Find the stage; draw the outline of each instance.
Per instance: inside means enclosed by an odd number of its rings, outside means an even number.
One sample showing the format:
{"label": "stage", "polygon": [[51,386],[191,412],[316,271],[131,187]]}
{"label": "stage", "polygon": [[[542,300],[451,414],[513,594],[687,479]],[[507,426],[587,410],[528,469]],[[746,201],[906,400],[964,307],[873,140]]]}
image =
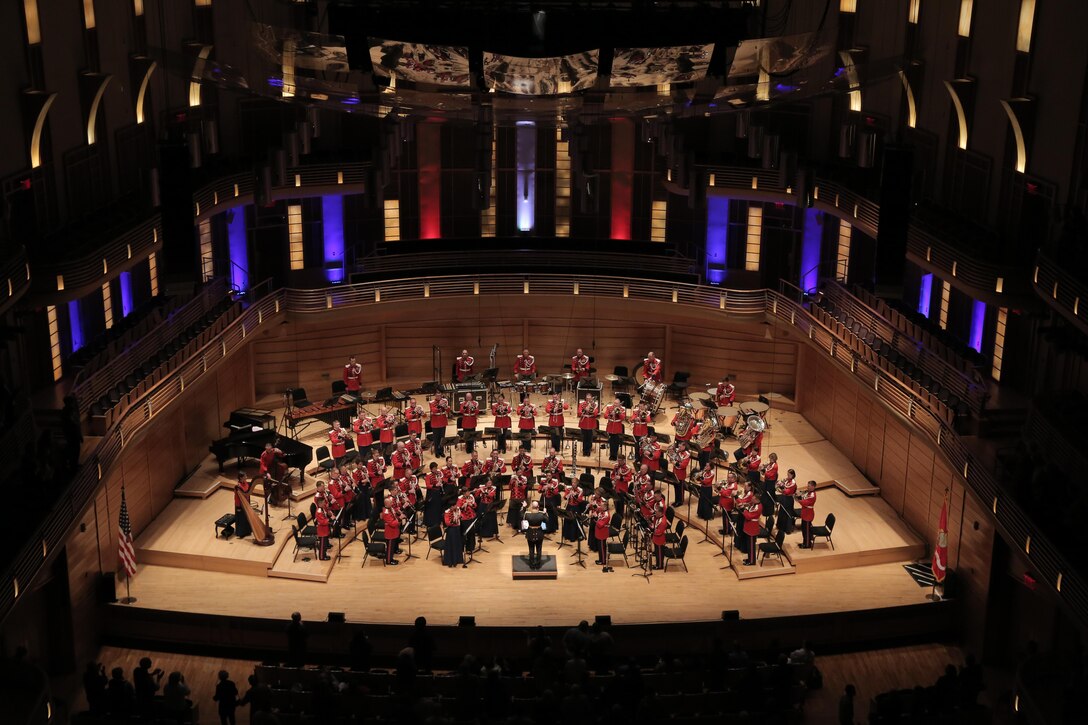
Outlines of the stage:
{"label": "stage", "polygon": [[[245,616],[282,619],[299,610],[306,619],[323,619],[328,611],[343,611],[351,622],[409,623],[419,614],[437,623],[455,622],[461,615],[473,615],[481,626],[516,626],[528,622],[560,626],[603,613],[622,624],[717,620],[723,610],[736,609],[744,619],[818,614],[921,604],[925,594],[902,566],[925,555],[925,544],[878,495],[848,495],[841,489],[864,489],[867,483],[855,467],[799,414],[785,409],[788,404],[769,412],[763,453],[778,452],[781,469],[796,468],[799,479],[819,481],[816,523],[835,512],[834,548],[821,539],[812,550],[799,550],[800,531],[786,538],[784,562],[768,559],[763,566],[742,567],[742,555],[719,536],[720,516],[710,522],[708,536],[686,502],[676,508],[677,518],[688,523],[687,573],[678,561],[645,579],[631,551],[628,568],[621,557],[611,556],[614,573],[603,573],[594,553],[585,552],[583,569],[571,544],[560,547],[557,537],[544,543],[544,553],[557,557],[556,580],[513,580],[512,557],[527,552],[524,539],[501,525],[501,541],[489,540],[468,569],[443,567],[424,537],[412,543],[412,558],[393,568],[370,558],[363,567],[363,545],[355,539],[363,524],[332,545],[333,561],[316,561],[309,551],[295,553],[287,507],[270,507],[268,519],[277,536],[274,546],[258,547],[249,539],[214,539],[213,521],[233,508],[234,462],[221,475],[211,457],[177,489],[175,499],[135,541],[140,570],[132,585],[137,608],[222,615],[239,614],[239,602],[245,602]],[[290,512],[307,511],[316,479],[307,474],[305,490],[295,483]],[[322,445],[324,427],[312,426],[304,443]],[[670,433],[671,410],[658,415],[657,430]],[[538,439],[532,451],[537,462],[544,455],[546,442]],[[598,476],[597,457],[592,456],[590,469]],[[461,463],[468,455],[457,450],[454,461]],[[482,458],[490,447],[479,444]],[[604,452],[602,470],[610,465]],[[731,438],[722,447],[733,449]]]}

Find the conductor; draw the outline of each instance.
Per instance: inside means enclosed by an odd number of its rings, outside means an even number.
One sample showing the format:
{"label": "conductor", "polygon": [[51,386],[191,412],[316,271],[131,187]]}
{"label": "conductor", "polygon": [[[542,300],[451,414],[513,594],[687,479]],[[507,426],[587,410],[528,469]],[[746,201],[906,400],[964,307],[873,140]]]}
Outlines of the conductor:
{"label": "conductor", "polygon": [[538,501],[533,501],[528,512],[523,518],[521,526],[529,546],[529,564],[531,569],[539,569],[542,563],[541,559],[542,545],[547,524],[548,515],[540,510]]}

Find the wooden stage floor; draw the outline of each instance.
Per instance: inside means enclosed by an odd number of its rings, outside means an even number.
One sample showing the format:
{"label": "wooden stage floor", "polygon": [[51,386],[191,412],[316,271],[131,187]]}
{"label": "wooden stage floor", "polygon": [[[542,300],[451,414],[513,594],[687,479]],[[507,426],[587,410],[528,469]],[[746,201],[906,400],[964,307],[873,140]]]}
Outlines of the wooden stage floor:
{"label": "wooden stage floor", "polygon": [[[222,475],[210,457],[177,491],[177,497],[135,541],[140,570],[132,585],[137,607],[211,614],[237,614],[240,601],[247,616],[283,619],[297,609],[308,619],[323,619],[328,611],[344,611],[352,622],[410,623],[419,613],[438,623],[455,621],[460,615],[474,615],[482,626],[505,626],[532,623],[566,625],[596,614],[610,614],[617,623],[716,620],[723,609],[738,609],[744,619],[846,611],[922,603],[928,590],[919,587],[901,566],[925,555],[925,544],[879,496],[848,496],[839,488],[858,488],[868,485],[857,469],[798,413],[776,408],[770,413],[763,451],[778,453],[781,468],[796,468],[799,479],[838,484],[820,488],[817,503],[817,524],[831,511],[837,516],[833,548],[821,540],[813,550],[799,550],[800,532],[787,536],[784,564],[769,559],[763,567],[743,567],[741,553],[732,553],[733,569],[728,568],[730,548],[718,532],[720,517],[706,525],[694,518],[695,505],[677,507],[677,517],[688,522],[687,572],[676,562],[646,580],[613,556],[614,573],[603,574],[588,552],[584,569],[576,565],[572,547],[546,542],[544,552],[558,554],[557,581],[512,581],[512,556],[525,553],[525,541],[503,526],[503,542],[485,541],[487,550],[467,569],[445,569],[423,539],[413,542],[412,553],[418,557],[391,568],[371,559],[362,567],[363,547],[351,534],[342,541],[340,561],[316,562],[307,552],[295,556],[286,508],[271,507],[269,516],[277,541],[270,547],[254,546],[250,539],[215,539],[212,523],[232,508],[233,462]],[[305,490],[296,489],[291,511],[308,510],[315,478],[308,476]],[[321,445],[325,429],[312,426],[304,442]],[[539,440],[533,450],[535,459],[543,456],[545,443]],[[467,456],[460,450],[454,456],[458,464]],[[722,448],[732,449],[732,438]]]}

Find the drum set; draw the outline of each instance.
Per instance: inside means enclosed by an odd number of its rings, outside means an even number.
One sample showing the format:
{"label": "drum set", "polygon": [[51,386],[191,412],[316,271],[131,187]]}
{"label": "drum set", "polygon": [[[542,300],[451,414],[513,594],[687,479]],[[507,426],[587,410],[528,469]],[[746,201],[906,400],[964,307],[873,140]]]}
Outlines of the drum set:
{"label": "drum set", "polygon": [[711,387],[705,392],[693,392],[688,395],[689,399],[704,406],[695,413],[699,426],[696,441],[702,447],[710,446],[714,438],[729,435],[739,438],[745,434],[757,434],[767,429],[766,417],[770,407],[767,403],[756,401],[743,402],[734,406],[716,407],[716,390]]}

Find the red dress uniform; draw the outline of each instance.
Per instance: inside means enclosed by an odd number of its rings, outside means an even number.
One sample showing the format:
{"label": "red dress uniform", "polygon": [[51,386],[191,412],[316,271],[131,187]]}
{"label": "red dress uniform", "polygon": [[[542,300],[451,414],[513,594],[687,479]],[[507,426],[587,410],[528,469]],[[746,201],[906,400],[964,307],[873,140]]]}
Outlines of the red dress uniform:
{"label": "red dress uniform", "polygon": [[688,477],[688,471],[691,461],[691,454],[687,450],[679,454],[677,461],[674,467],[674,473],[677,479],[681,481],[686,481]]}
{"label": "red dress uniform", "polygon": [[387,414],[379,416],[380,436],[380,442],[383,444],[390,444],[394,443],[396,419],[392,414]]}
{"label": "red dress uniform", "polygon": [[476,476],[482,475],[483,471],[483,462],[476,459],[471,459],[471,458],[463,464],[461,470],[461,475],[469,479]]}
{"label": "red dress uniform", "polygon": [[632,435],[636,438],[641,438],[648,435],[648,424],[651,418],[649,411],[642,410],[636,408],[631,411],[630,419],[633,425]]}
{"label": "red dress uniform", "polygon": [[316,531],[317,537],[327,538],[331,535],[329,518],[325,510],[319,507],[316,511],[314,517]]}
{"label": "red dress uniform", "polygon": [[777,462],[770,462],[764,470],[763,474],[765,482],[772,484],[778,481],[778,471],[779,471]]}
{"label": "red dress uniform", "polygon": [[663,546],[666,542],[666,536],[668,528],[668,521],[664,515],[654,517],[654,528],[652,538],[653,544],[656,546]]}
{"label": "red dress uniform", "polygon": [[569,487],[564,495],[567,509],[580,505],[585,500],[584,493],[580,487]]}
{"label": "red dress uniform", "polygon": [[573,376],[573,380],[576,382],[585,378],[589,375],[591,365],[589,356],[583,354],[582,356],[576,355],[572,356],[571,361],[571,369]]}
{"label": "red dress uniform", "polygon": [[341,430],[331,429],[328,434],[331,446],[331,453],[333,458],[339,459],[346,455],[346,434]]}
{"label": "red dress uniform", "polygon": [[477,419],[479,411],[479,404],[475,400],[471,401],[462,401],[459,407],[459,412],[462,418],[462,427],[465,429],[475,429],[477,425]]}
{"label": "red dress uniform", "polygon": [[511,467],[517,475],[531,476],[533,473],[533,460],[531,454],[524,452],[520,452],[511,460]]}
{"label": "red dress uniform", "polygon": [[800,507],[800,516],[802,521],[808,522],[812,522],[815,516],[814,509],[816,499],[816,495],[815,491],[806,491],[801,496],[799,501]]}
{"label": "red dress uniform", "polygon": [[484,462],[483,469],[483,474],[502,475],[506,472],[506,464],[504,460],[500,458],[489,458]]}
{"label": "red dress uniform", "polygon": [[676,427],[679,416],[678,412],[672,419],[670,424],[674,426],[675,430],[674,439],[678,441],[690,441],[696,430],[696,426],[693,418],[686,428],[682,430]]}
{"label": "red dress uniform", "polygon": [[283,453],[276,447],[271,449],[265,449],[260,455],[260,475],[267,477],[271,474],[277,479],[282,477],[282,469],[283,465],[282,461]]}
{"label": "red dress uniform", "polygon": [[469,523],[476,518],[476,505],[475,497],[470,495],[463,495],[457,498],[457,505],[461,512],[461,517],[462,523]]}
{"label": "red dress uniform", "polygon": [[398,450],[392,454],[393,478],[398,480],[405,476],[406,471],[413,470],[411,467],[411,457],[407,450]]}
{"label": "red dress uniform", "polygon": [[329,506],[334,512],[340,510],[345,505],[345,496],[343,486],[338,478],[334,478],[329,481],[327,488],[329,496],[328,495]]}
{"label": "red dress uniform", "polygon": [[652,360],[649,358],[644,358],[643,363],[643,376],[644,380],[652,380],[655,382],[661,382],[663,378],[663,369],[660,359],[656,358]]}
{"label": "red dress uniform", "polygon": [[522,501],[526,499],[528,488],[528,480],[526,476],[522,475],[515,475],[510,478],[509,489],[510,499]]}
{"label": "red dress uniform", "polygon": [[491,411],[495,417],[494,422],[494,427],[500,429],[509,429],[512,427],[511,420],[511,407],[508,402],[503,401],[492,404]]}
{"label": "red dress uniform", "polygon": [[608,539],[610,535],[610,521],[611,517],[606,514],[604,515],[598,515],[595,524],[595,538],[599,541],[604,541]]}
{"label": "red dress uniform", "polygon": [[405,449],[408,453],[410,462],[409,469],[414,471],[419,469],[422,464],[422,444],[418,440],[414,441],[410,439],[405,442]]}
{"label": "red dress uniform", "polygon": [[648,520],[652,514],[656,495],[652,487],[647,486],[639,492],[637,499],[641,515]]}
{"label": "red dress uniform", "polygon": [[734,385],[730,383],[718,383],[716,395],[718,407],[729,407],[734,404],[736,397],[736,390]]}
{"label": "red dress uniform", "polygon": [[737,487],[736,483],[725,482],[719,489],[719,503],[724,513],[729,514],[734,510]]}
{"label": "red dress uniform", "polygon": [[537,364],[533,355],[528,355],[520,354],[515,358],[514,369],[515,375],[528,376],[534,375],[537,371]]}
{"label": "red dress uniform", "polygon": [[373,434],[374,420],[368,415],[363,415],[355,420],[352,425],[353,430],[356,436],[356,442],[358,449],[362,450],[366,447],[373,445]]}
{"label": "red dress uniform", "polygon": [[599,405],[596,402],[588,404],[583,400],[578,406],[579,424],[579,428],[583,430],[597,430],[600,411]]}
{"label": "red dress uniform", "polygon": [[341,488],[343,492],[343,505],[349,507],[351,506],[356,496],[356,485],[354,479],[349,475],[341,475]]}
{"label": "red dress uniform", "polygon": [[417,497],[418,481],[415,476],[408,475],[397,479],[396,484],[401,493],[406,499],[408,503],[412,506],[416,505]]}
{"label": "red dress uniform", "polygon": [[618,464],[612,468],[611,479],[615,491],[625,493],[629,491],[631,482],[634,475],[634,470],[628,465],[624,464],[622,465]]}
{"label": "red dress uniform", "polygon": [[457,357],[455,366],[456,378],[458,382],[462,382],[470,376],[471,376],[474,364],[474,357],[467,355]]}
{"label": "red dress uniform", "polygon": [[477,491],[477,499],[481,505],[488,506],[494,503],[497,493],[497,488],[493,485],[488,484],[479,488]]}
{"label": "red dress uniform", "polygon": [[421,436],[423,432],[423,421],[424,411],[422,407],[417,404],[416,405],[405,407],[404,414],[409,434],[414,433]]}
{"label": "red dress uniform", "polygon": [[747,463],[748,472],[750,476],[754,473],[758,474],[759,468],[761,463],[761,459],[758,450],[753,449],[748,455],[748,465]]}
{"label": "red dress uniform", "polygon": [[787,479],[782,482],[780,495],[787,496],[792,498],[797,492],[797,485],[795,479]]}
{"label": "red dress uniform", "polygon": [[437,469],[435,471],[429,472],[426,475],[424,479],[426,488],[429,491],[439,489],[443,484],[443,477],[441,472]]}
{"label": "red dress uniform", "polygon": [[440,397],[432,400],[429,405],[431,416],[431,422],[432,428],[443,428],[447,426],[448,422],[448,415],[449,407],[448,402],[445,397]]}
{"label": "red dress uniform", "polygon": [[367,461],[367,476],[372,487],[377,487],[385,477],[386,465],[384,457],[379,456],[375,459],[373,458]]}
{"label": "red dress uniform", "polygon": [[234,498],[235,508],[238,509],[248,505],[248,494],[251,488],[251,482],[239,480],[236,484],[234,490]]}
{"label": "red dress uniform", "polygon": [[361,376],[362,366],[357,363],[347,363],[343,369],[343,380],[347,391],[354,393],[359,391],[361,386]]}
{"label": "red dress uniform", "polygon": [[762,505],[757,501],[743,511],[744,522],[743,525],[743,532],[748,539],[747,552],[748,557],[747,560],[749,564],[754,564],[756,557],[756,538],[761,530],[760,521],[762,513]]}
{"label": "red dress uniform", "polygon": [[653,443],[644,443],[640,450],[641,459],[641,463],[646,464],[651,472],[660,471],[660,466],[661,448],[655,440]]}
{"label": "red dress uniform", "polygon": [[562,476],[563,472],[563,461],[557,456],[549,455],[542,460],[542,472],[556,476]]}
{"label": "red dress uniform", "polygon": [[545,406],[545,411],[548,415],[548,425],[551,427],[563,427],[565,424],[565,419],[563,411],[569,409],[569,404],[560,401],[548,400]]}
{"label": "red dress uniform", "polygon": [[384,524],[384,534],[387,545],[386,558],[387,562],[392,562],[395,552],[396,546],[395,541],[400,538],[400,521],[398,513],[390,508],[384,508],[381,517]]}
{"label": "red dress uniform", "polygon": [[753,491],[749,489],[747,489],[740,492],[735,498],[735,504],[738,508],[746,506],[753,502],[755,499],[755,495]]}
{"label": "red dress uniform", "polygon": [[606,429],[606,433],[611,434],[622,434],[624,431],[624,421],[626,417],[626,410],[622,404],[611,403],[605,409]]}
{"label": "red dress uniform", "polygon": [[535,428],[535,422],[536,408],[531,404],[527,402],[518,406],[519,424],[519,430],[531,430]]}
{"label": "red dress uniform", "polygon": [[456,465],[451,463],[438,469],[438,471],[442,478],[442,486],[456,486],[460,471]]}

